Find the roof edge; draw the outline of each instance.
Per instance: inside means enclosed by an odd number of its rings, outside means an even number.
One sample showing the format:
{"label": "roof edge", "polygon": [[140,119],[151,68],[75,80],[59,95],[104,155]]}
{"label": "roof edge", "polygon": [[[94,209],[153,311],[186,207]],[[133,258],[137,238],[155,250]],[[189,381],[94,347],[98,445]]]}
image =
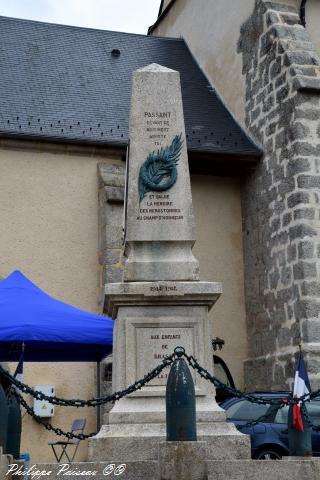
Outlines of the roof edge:
{"label": "roof edge", "polygon": [[[127,147],[127,142],[110,142],[112,141],[99,142],[88,140],[82,138],[72,139],[60,137],[52,137],[4,132],[0,132],[0,148],[6,148],[19,149],[19,143],[22,150],[28,146],[31,150],[46,150],[46,147],[51,150],[53,149],[59,151],[61,146],[77,154],[82,149],[85,156],[88,152],[88,148],[92,152],[103,155],[107,152],[111,155],[117,154],[124,157]],[[249,150],[244,152],[240,152],[236,150],[228,150],[223,152],[211,150],[199,150],[191,147],[187,149],[188,156],[192,158],[198,158],[217,159],[221,157],[252,163],[256,163],[260,157],[255,150]]]}
{"label": "roof edge", "polygon": [[[65,28],[83,30],[95,32],[104,32],[102,33],[109,32],[116,33],[124,35],[142,37],[147,37],[150,35],[143,33],[137,33],[121,31],[90,27],[75,25],[66,24],[44,21],[25,18],[15,17],[0,15],[0,22],[1,19],[39,24],[43,25],[47,25]],[[178,37],[171,37],[167,36],[165,37],[157,36],[156,38],[161,38],[167,40],[173,40],[177,41],[182,40]]]}
{"label": "roof edge", "polygon": [[160,5],[158,17],[155,23],[148,28],[147,36],[148,35],[150,35],[154,30],[161,22],[163,19],[169,12],[171,8],[176,1],[177,0],[171,0],[170,2],[164,10],[162,12],[163,0],[162,1]]}
{"label": "roof edge", "polygon": [[158,14],[157,18],[161,15],[163,6],[164,0],[161,0],[158,12]]}
{"label": "roof edge", "polygon": [[123,161],[125,159],[127,144],[123,143],[110,142],[106,143],[97,143],[93,141],[86,141],[82,139],[73,139],[48,137],[44,136],[9,133],[0,132],[0,149],[24,150],[37,151],[54,151],[57,153],[65,152],[78,154],[82,153],[84,155],[92,155],[92,154],[105,156],[106,155],[123,157]]}

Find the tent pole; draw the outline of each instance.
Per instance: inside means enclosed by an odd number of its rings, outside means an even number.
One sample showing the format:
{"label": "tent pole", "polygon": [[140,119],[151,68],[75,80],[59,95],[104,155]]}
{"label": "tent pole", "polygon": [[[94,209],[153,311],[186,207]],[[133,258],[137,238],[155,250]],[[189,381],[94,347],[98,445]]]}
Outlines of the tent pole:
{"label": "tent pole", "polygon": [[[100,361],[97,361],[97,367],[96,371],[97,379],[97,397],[100,397],[101,393],[101,384],[100,373],[101,375],[100,368]],[[96,420],[97,426],[97,433],[100,429],[101,425],[101,406],[99,405],[95,408],[97,408],[97,413],[96,411],[97,416]]]}

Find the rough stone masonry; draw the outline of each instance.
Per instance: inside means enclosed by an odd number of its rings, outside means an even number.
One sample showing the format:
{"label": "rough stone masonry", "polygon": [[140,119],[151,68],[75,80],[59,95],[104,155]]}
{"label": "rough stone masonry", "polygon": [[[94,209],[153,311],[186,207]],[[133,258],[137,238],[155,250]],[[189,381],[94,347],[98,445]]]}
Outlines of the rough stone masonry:
{"label": "rough stone masonry", "polygon": [[313,387],[320,385],[320,286],[319,282],[320,268],[320,96],[320,60],[305,28],[301,25],[297,10],[289,6],[267,1],[257,0],[253,14],[243,26],[238,47],[243,56],[243,72],[246,77],[246,124],[253,135],[263,146],[265,155],[259,167],[246,180],[243,189],[243,228],[245,259],[245,280],[249,358],[245,364],[245,381],[249,389],[269,388],[278,389],[290,388],[289,380],[293,378],[295,358],[300,342],[306,355],[308,370]]}

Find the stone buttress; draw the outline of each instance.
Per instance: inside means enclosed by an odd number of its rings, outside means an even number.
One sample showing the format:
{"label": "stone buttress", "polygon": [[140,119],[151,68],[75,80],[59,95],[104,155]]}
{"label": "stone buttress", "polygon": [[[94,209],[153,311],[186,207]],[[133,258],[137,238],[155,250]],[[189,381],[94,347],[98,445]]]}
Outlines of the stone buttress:
{"label": "stone buttress", "polygon": [[244,183],[242,199],[245,261],[245,283],[249,356],[245,364],[245,382],[248,389],[291,389],[290,383],[294,375],[295,359],[300,342],[306,355],[308,372],[313,386],[319,388],[320,345],[320,162],[320,60],[306,30],[300,23],[298,11],[292,7],[272,2],[259,0],[251,17],[243,26],[239,43],[239,50],[243,56],[243,71],[247,82],[246,123],[253,136],[262,144],[265,154],[259,166]]}

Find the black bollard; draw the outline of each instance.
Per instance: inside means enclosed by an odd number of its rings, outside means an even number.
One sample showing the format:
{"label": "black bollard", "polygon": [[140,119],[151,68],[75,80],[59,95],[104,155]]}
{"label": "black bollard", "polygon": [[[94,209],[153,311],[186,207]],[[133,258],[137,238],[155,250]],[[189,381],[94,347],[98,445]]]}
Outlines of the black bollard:
{"label": "black bollard", "polygon": [[[312,429],[308,422],[304,416],[302,416],[303,419],[304,431],[302,432],[293,428],[293,407],[294,406],[290,405],[288,415],[288,431],[289,453],[292,456],[312,456]],[[302,409],[306,408],[302,404]]]}
{"label": "black bollard", "polygon": [[6,453],[7,431],[8,427],[8,409],[7,398],[4,390],[1,383],[1,377],[0,379],[0,448],[2,447],[3,454],[4,453]]}
{"label": "black bollard", "polygon": [[171,367],[167,382],[166,391],[166,417],[167,441],[197,441],[196,426],[196,415],[195,392],[193,380],[189,369],[186,363],[182,357],[184,350],[182,347],[178,347],[174,350],[178,357]]}
{"label": "black bollard", "polygon": [[18,401],[15,396],[9,393],[8,398],[8,409],[9,407],[8,416],[8,428],[7,432],[6,453],[12,455],[14,459],[19,459],[20,455],[21,431],[21,416],[20,405]]}

